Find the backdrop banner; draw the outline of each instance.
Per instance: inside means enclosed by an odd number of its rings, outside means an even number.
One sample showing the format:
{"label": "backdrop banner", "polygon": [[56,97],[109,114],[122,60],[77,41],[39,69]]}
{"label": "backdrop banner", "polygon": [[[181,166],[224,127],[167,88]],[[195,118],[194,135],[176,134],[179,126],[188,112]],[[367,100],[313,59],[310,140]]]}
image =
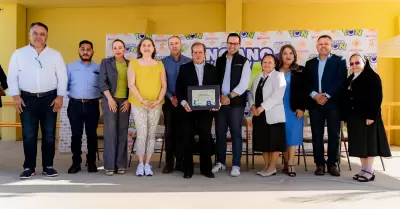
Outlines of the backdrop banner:
{"label": "backdrop banner", "polygon": [[[354,53],[360,53],[370,60],[372,66],[376,71],[377,67],[377,31],[368,29],[352,29],[350,30],[299,30],[279,31],[257,32],[237,32],[242,38],[240,53],[249,59],[252,71],[252,79],[261,72],[261,59],[266,54],[273,54],[278,56],[280,50],[283,45],[290,44],[294,46],[298,55],[298,64],[305,65],[306,61],[317,56],[316,43],[319,36],[324,35],[332,36],[333,42],[332,54],[343,56],[349,66],[348,58]],[[226,51],[226,42],[229,32],[213,32],[209,33],[178,34],[182,41],[182,53],[191,58],[191,45],[195,42],[200,42],[206,44],[206,62],[215,64],[216,59]],[[125,42],[127,51],[125,55],[127,59],[131,59],[136,58],[137,52],[137,47],[140,40],[145,37],[152,38],[155,43],[157,52],[156,59],[160,60],[170,54],[168,47],[168,38],[173,35],[147,34],[131,33],[133,34],[110,34],[106,36],[106,57],[112,56],[112,42],[116,39],[120,39]],[[59,152],[70,152],[71,132],[68,119],[66,115],[66,110],[68,103],[67,97],[61,111],[61,120]],[[250,110],[247,105],[245,112],[245,116],[248,120],[249,124],[249,134],[245,135],[245,129],[243,129],[243,137],[248,137],[251,151],[251,125]],[[128,140],[129,148],[132,143],[132,136],[135,131],[135,125],[131,114]],[[159,126],[157,133],[157,138],[163,134],[164,130],[163,126]],[[311,132],[310,127],[306,126],[304,132],[304,136],[310,136]],[[82,150],[86,152],[86,137],[83,136]],[[156,145],[156,150],[161,150],[161,141],[159,138]],[[228,147],[228,151],[232,150],[229,142]],[[215,137],[215,131],[213,127],[212,133]],[[307,150],[312,148],[307,146]],[[252,85],[250,81],[249,87]]]}

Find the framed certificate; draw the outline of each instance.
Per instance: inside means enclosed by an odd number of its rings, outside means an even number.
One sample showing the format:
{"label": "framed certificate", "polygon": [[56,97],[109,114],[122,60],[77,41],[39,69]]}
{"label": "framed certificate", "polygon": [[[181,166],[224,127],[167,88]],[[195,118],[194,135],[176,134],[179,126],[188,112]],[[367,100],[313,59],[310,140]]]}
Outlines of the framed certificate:
{"label": "framed certificate", "polygon": [[220,105],[220,86],[218,85],[206,85],[202,86],[189,86],[188,89],[188,101],[187,101],[189,105],[192,110],[204,110],[219,109]]}

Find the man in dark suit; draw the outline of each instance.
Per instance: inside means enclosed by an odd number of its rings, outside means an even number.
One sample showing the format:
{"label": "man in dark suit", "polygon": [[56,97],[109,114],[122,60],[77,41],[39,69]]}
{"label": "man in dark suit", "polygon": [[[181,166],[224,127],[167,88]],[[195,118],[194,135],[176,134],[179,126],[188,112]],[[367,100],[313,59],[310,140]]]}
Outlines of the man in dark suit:
{"label": "man in dark suit", "polygon": [[[317,168],[314,175],[325,175],[325,164],[327,164],[328,172],[333,176],[341,176],[337,166],[338,156],[340,126],[340,118],[339,105],[347,73],[346,61],[342,57],[332,54],[331,55],[332,41],[332,37],[325,35],[318,37],[316,49],[318,50],[319,56],[306,62],[305,69],[305,73],[310,83],[309,93],[310,97],[310,104],[309,108],[312,136],[314,158]],[[324,154],[324,145],[323,140],[325,121],[327,121],[328,139],[328,159],[325,163]]]}
{"label": "man in dark suit", "polygon": [[188,95],[187,90],[189,86],[218,85],[217,72],[214,66],[208,63],[205,63],[205,45],[198,42],[191,46],[193,62],[188,63],[181,66],[179,72],[176,85],[176,94],[178,101],[182,107],[181,109],[182,113],[181,124],[182,122],[182,138],[184,146],[184,160],[183,164],[184,174],[184,178],[191,178],[194,171],[193,157],[194,137],[195,130],[197,130],[199,135],[200,153],[200,168],[201,174],[209,178],[215,178],[214,174],[211,172],[212,166],[211,154],[213,148],[210,142],[212,122],[213,120],[214,112],[205,110],[192,111],[188,103],[187,104]]}

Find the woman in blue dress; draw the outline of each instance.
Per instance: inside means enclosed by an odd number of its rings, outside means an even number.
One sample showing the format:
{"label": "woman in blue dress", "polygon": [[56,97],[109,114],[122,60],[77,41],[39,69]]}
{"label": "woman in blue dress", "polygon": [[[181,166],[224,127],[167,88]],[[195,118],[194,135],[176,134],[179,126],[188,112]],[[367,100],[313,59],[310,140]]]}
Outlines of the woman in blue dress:
{"label": "woman in blue dress", "polygon": [[292,177],[296,177],[296,170],[295,172],[294,162],[296,147],[302,144],[303,140],[304,110],[305,111],[307,100],[307,83],[305,80],[303,72],[304,67],[297,64],[297,54],[295,48],[289,44],[283,46],[280,51],[279,58],[279,71],[285,74],[286,83],[287,83],[285,94],[283,99],[286,121],[286,138],[287,152],[283,152],[284,160],[284,167],[283,172]]}

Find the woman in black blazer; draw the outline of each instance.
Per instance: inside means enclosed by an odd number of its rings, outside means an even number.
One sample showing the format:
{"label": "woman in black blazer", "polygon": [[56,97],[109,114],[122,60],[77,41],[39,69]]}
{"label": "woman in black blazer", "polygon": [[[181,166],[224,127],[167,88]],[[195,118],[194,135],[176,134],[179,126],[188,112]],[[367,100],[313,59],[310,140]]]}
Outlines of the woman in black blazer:
{"label": "woman in black blazer", "polygon": [[349,156],[359,157],[362,165],[360,172],[353,177],[353,179],[362,182],[374,181],[375,177],[373,169],[374,156],[390,157],[391,153],[385,131],[381,115],[382,91],[382,86],[380,77],[371,67],[368,60],[358,54],[353,54],[350,58],[350,65],[352,73],[347,80],[347,86],[345,112],[348,130]]}
{"label": "woman in black blazer", "polygon": [[279,58],[279,67],[276,69],[285,74],[286,83],[287,83],[284,99],[284,103],[286,123],[286,138],[287,152],[283,152],[284,160],[284,167],[283,172],[292,177],[296,176],[294,165],[296,146],[301,145],[303,140],[304,113],[308,99],[307,90],[307,83],[303,71],[304,67],[297,64],[297,54],[295,48],[289,44],[283,46],[280,51]]}
{"label": "woman in black blazer", "polygon": [[[7,88],[8,90],[7,78],[0,64],[0,83],[1,87],[3,90],[4,92]],[[2,107],[2,101],[0,96],[0,107]]]}

